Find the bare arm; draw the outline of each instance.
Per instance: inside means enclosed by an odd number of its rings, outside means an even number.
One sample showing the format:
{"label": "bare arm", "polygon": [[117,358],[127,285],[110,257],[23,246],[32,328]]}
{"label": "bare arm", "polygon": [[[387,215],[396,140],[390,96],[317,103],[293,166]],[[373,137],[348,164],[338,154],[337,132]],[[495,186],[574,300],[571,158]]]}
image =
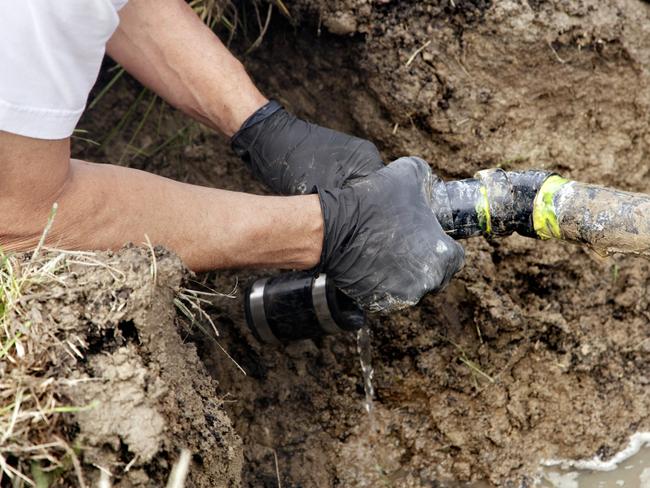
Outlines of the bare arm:
{"label": "bare arm", "polygon": [[108,53],[130,73],[146,86],[152,89],[171,104],[198,120],[228,136],[233,136],[247,117],[268,101],[254,85],[241,64],[228,50],[210,29],[206,27],[183,0],[131,0],[120,12],[120,24],[107,46]]}
{"label": "bare arm", "polygon": [[29,250],[35,246],[47,222],[53,202],[58,202],[59,208],[48,241],[49,245],[69,249],[116,249],[129,242],[142,243],[147,235],[154,244],[161,244],[177,252],[189,268],[196,270],[241,267],[307,268],[316,265],[321,253],[323,226],[318,196],[276,197],[251,195],[189,185],[128,168],[69,159],[69,140],[46,141],[0,132],[0,159],[4,173],[0,184],[0,246],[5,250]]}
{"label": "bare arm", "polygon": [[[177,252],[188,267],[198,270],[238,267],[268,267],[307,268],[316,265],[320,257],[323,235],[323,222],[318,196],[282,197],[263,197],[188,185],[132,169],[70,160],[70,140],[46,141],[0,132],[0,163],[4,172],[0,184],[0,246],[5,250],[28,250],[35,246],[46,224],[53,202],[60,206],[48,241],[48,245],[71,249],[116,249],[129,242],[140,243],[148,236],[154,244],[161,244]],[[172,104],[198,120],[230,137],[248,116],[267,101],[254,86],[243,67],[182,0],[131,0],[120,12],[121,24],[108,44],[108,52],[132,74]]]}

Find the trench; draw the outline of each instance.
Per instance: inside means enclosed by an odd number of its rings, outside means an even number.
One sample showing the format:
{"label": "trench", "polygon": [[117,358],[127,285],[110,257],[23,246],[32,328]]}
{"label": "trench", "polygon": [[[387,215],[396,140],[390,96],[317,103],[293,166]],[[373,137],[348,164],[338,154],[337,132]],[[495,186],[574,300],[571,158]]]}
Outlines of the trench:
{"label": "trench", "polygon": [[[375,395],[372,426],[364,407],[365,390],[353,335],[294,343],[280,349],[259,345],[245,327],[241,298],[219,300],[210,311],[223,337],[219,340],[246,375],[211,343],[198,337],[200,355],[228,401],[224,404],[244,444],[243,486],[294,487],[362,486],[433,487],[485,480],[495,486],[530,486],[542,458],[588,459],[598,454],[608,459],[621,449],[633,433],[650,429],[647,383],[650,267],[645,260],[616,256],[602,258],[583,248],[555,242],[542,243],[515,236],[500,240],[467,241],[467,264],[453,284],[439,296],[428,296],[412,311],[371,319]],[[490,20],[464,26],[465,64],[485,87],[470,90],[457,61],[460,52],[442,49],[430,60],[407,69],[377,62],[377,58],[392,59],[395,46],[386,39],[369,47],[360,33],[345,38],[318,31],[317,19],[311,18],[296,28],[275,17],[260,48],[246,58],[246,66],[264,91],[301,116],[376,141],[387,161],[406,153],[424,156],[442,176],[470,177],[476,169],[502,164],[518,169],[542,166],[593,182],[650,193],[648,180],[629,175],[650,150],[648,131],[632,123],[629,110],[647,110],[650,104],[646,90],[633,96],[624,88],[646,80],[643,70],[632,70],[623,55],[566,48],[557,55],[572,61],[574,71],[557,61],[545,43],[533,44],[520,28]],[[162,108],[157,119],[134,136],[139,119],[135,117],[101,149],[83,146],[78,152],[92,159],[115,161],[193,183],[259,193],[266,192],[231,153],[223,139]],[[86,117],[84,127],[96,133],[114,125],[135,103],[136,116],[147,111],[146,96],[137,102],[140,88],[127,78]],[[228,290],[269,272],[223,272],[201,278],[216,290]],[[481,43],[493,55],[499,35],[508,35],[510,52],[502,52],[507,68],[468,48]],[[615,486],[619,471],[576,484],[550,486]],[[164,149],[149,156],[129,150],[127,145],[147,144],[154,147],[171,139]],[[500,98],[499,85],[505,92],[524,91],[509,106]],[[552,21],[536,18],[536,29],[553,30]],[[619,171],[613,171],[608,147],[615,147]],[[633,27],[631,7],[619,15]],[[583,117],[590,109],[593,117],[613,123],[596,123]],[[561,87],[546,84],[556,74]],[[406,113],[404,97],[417,113]],[[647,450],[634,460],[647,462]],[[626,134],[634,143],[620,143]],[[530,58],[541,65],[530,69]],[[607,95],[595,101],[605,86]],[[576,143],[584,137],[593,145]]]}

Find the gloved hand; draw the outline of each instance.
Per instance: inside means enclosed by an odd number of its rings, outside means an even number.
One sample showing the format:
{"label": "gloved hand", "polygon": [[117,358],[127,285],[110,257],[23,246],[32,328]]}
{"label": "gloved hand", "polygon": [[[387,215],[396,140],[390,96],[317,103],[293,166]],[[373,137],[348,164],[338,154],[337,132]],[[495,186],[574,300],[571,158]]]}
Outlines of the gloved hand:
{"label": "gloved hand", "polygon": [[440,290],[462,266],[464,258],[463,248],[444,233],[431,207],[431,194],[434,183],[438,181],[425,161],[413,157],[399,159],[380,170],[342,189],[318,188],[325,226],[325,235],[319,271],[325,271],[335,285],[365,308],[374,311],[392,311],[416,304],[425,293]]}
{"label": "gloved hand", "polygon": [[270,101],[251,116],[231,139],[232,148],[252,169],[256,177],[277,193],[289,195],[313,193],[314,187],[327,188],[340,188],[356,179],[369,175],[384,166],[377,149],[371,142],[316,125],[302,120],[289,113],[276,101]]}

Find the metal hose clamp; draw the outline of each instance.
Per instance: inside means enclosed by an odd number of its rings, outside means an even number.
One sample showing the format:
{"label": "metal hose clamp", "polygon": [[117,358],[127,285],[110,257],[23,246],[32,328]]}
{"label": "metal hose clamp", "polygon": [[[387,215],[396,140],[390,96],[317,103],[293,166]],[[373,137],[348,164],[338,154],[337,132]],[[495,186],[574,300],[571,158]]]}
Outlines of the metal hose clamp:
{"label": "metal hose clamp", "polygon": [[315,313],[321,328],[327,333],[332,335],[337,334],[342,332],[342,330],[336,323],[331,314],[327,298],[327,275],[321,274],[314,280],[312,288],[312,301]]}
{"label": "metal hose clamp", "polygon": [[264,294],[265,286],[269,278],[265,278],[257,281],[252,285],[248,299],[251,317],[255,330],[263,341],[267,343],[279,345],[281,343],[274,335],[267,321],[264,305]]}

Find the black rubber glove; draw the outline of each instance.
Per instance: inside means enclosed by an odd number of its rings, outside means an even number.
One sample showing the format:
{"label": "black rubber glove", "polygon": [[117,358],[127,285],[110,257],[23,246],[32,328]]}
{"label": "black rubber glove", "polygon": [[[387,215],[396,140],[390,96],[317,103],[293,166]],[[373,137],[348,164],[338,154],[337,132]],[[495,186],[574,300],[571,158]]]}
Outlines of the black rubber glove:
{"label": "black rubber glove", "polygon": [[312,124],[300,119],[289,113],[276,101],[270,101],[251,116],[231,139],[232,148],[252,169],[256,177],[277,193],[291,195],[313,193],[315,187],[326,188],[340,188],[356,179],[370,174],[384,166],[377,149],[371,142]]}
{"label": "black rubber glove", "polygon": [[325,235],[319,271],[325,271],[335,285],[365,308],[374,311],[392,311],[416,304],[425,293],[440,290],[462,266],[464,258],[463,248],[444,233],[431,207],[431,191],[438,179],[432,174],[427,162],[417,158],[402,158],[343,189],[318,189],[325,225]]}

